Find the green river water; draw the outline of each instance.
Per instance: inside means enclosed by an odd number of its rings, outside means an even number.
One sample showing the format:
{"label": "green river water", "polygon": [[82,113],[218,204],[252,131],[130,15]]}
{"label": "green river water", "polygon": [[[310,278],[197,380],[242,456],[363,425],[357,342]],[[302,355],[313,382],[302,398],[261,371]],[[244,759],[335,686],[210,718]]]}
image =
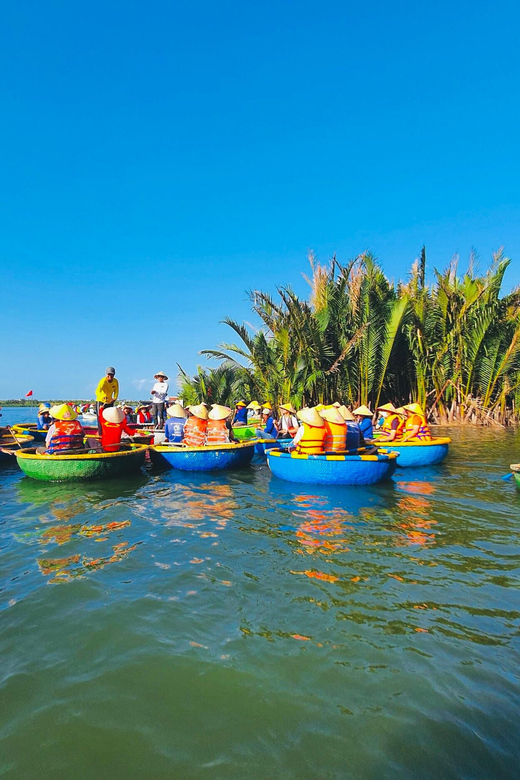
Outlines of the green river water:
{"label": "green river water", "polygon": [[[173,471],[89,484],[44,484],[29,479],[11,465],[0,470],[1,560],[0,777],[18,780],[206,780],[355,778],[516,779],[520,776],[519,586],[520,494],[513,482],[501,481],[511,461],[520,460],[520,435],[510,431],[455,430],[448,460],[436,468],[398,471],[391,482],[370,488],[326,488],[289,484],[271,477],[265,463],[222,475],[188,475]],[[2,422],[27,419],[31,410],[5,410]]]}

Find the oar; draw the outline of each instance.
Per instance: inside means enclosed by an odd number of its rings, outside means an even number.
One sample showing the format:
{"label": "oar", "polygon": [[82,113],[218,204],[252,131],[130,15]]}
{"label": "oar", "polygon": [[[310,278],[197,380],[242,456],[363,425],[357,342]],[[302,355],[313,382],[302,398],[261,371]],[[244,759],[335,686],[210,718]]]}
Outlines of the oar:
{"label": "oar", "polygon": [[16,436],[11,427],[11,426],[8,425],[7,427],[11,435],[11,436],[19,447],[20,449],[22,448],[20,443],[16,437]]}

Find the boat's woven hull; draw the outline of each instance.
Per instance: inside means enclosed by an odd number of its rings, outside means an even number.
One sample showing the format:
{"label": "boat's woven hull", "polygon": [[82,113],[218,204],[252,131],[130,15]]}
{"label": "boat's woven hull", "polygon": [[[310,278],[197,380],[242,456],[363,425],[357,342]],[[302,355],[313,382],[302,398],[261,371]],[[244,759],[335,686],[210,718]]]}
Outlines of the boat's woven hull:
{"label": "boat's woven hull", "polygon": [[396,455],[392,453],[372,455],[334,455],[330,454],[302,456],[274,449],[267,452],[267,461],[272,473],[279,478],[293,482],[313,484],[344,485],[371,485],[382,481],[391,477],[395,469]]}
{"label": "boat's woven hull", "polygon": [[238,468],[249,465],[254,454],[255,441],[233,445],[198,447],[155,446],[150,449],[150,456],[153,464],[165,468],[173,468],[185,471],[212,471]]}
{"label": "boat's woven hull", "polygon": [[102,453],[79,455],[39,455],[21,452],[17,456],[18,464],[27,476],[38,480],[55,482],[98,479],[119,477],[138,470],[144,463],[147,446],[136,446],[132,450],[114,453]]}
{"label": "boat's woven hull", "polygon": [[385,446],[385,450],[398,452],[397,466],[406,468],[410,467],[431,466],[439,464],[446,458],[451,440],[448,436],[442,438],[438,437],[428,441],[413,443],[400,443],[392,442]]}

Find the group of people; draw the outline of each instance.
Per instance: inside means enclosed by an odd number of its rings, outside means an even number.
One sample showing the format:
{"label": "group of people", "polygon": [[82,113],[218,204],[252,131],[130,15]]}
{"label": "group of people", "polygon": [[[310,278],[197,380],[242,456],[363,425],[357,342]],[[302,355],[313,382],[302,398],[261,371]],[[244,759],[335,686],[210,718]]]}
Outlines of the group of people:
{"label": "group of people", "polygon": [[[156,428],[160,429],[164,428],[169,397],[169,390],[168,377],[162,370],[154,374],[155,383],[150,392],[153,398],[150,403],[140,404],[136,411],[136,421],[141,423],[154,422]],[[119,384],[115,376],[115,369],[112,365],[106,368],[105,375],[99,382],[96,389],[96,413],[98,421],[98,431],[101,435],[101,425],[100,420],[103,409],[113,407],[119,396]],[[132,407],[125,405],[124,410],[128,422],[133,422],[132,417],[134,413]]]}

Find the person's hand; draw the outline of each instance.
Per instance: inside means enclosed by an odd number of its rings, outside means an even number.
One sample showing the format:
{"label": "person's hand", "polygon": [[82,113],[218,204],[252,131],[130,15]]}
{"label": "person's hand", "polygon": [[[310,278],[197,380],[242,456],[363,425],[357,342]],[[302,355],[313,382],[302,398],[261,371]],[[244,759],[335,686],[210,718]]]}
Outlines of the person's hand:
{"label": "person's hand", "polygon": [[151,389],[151,394],[154,395],[156,394],[156,391],[152,390]]}

